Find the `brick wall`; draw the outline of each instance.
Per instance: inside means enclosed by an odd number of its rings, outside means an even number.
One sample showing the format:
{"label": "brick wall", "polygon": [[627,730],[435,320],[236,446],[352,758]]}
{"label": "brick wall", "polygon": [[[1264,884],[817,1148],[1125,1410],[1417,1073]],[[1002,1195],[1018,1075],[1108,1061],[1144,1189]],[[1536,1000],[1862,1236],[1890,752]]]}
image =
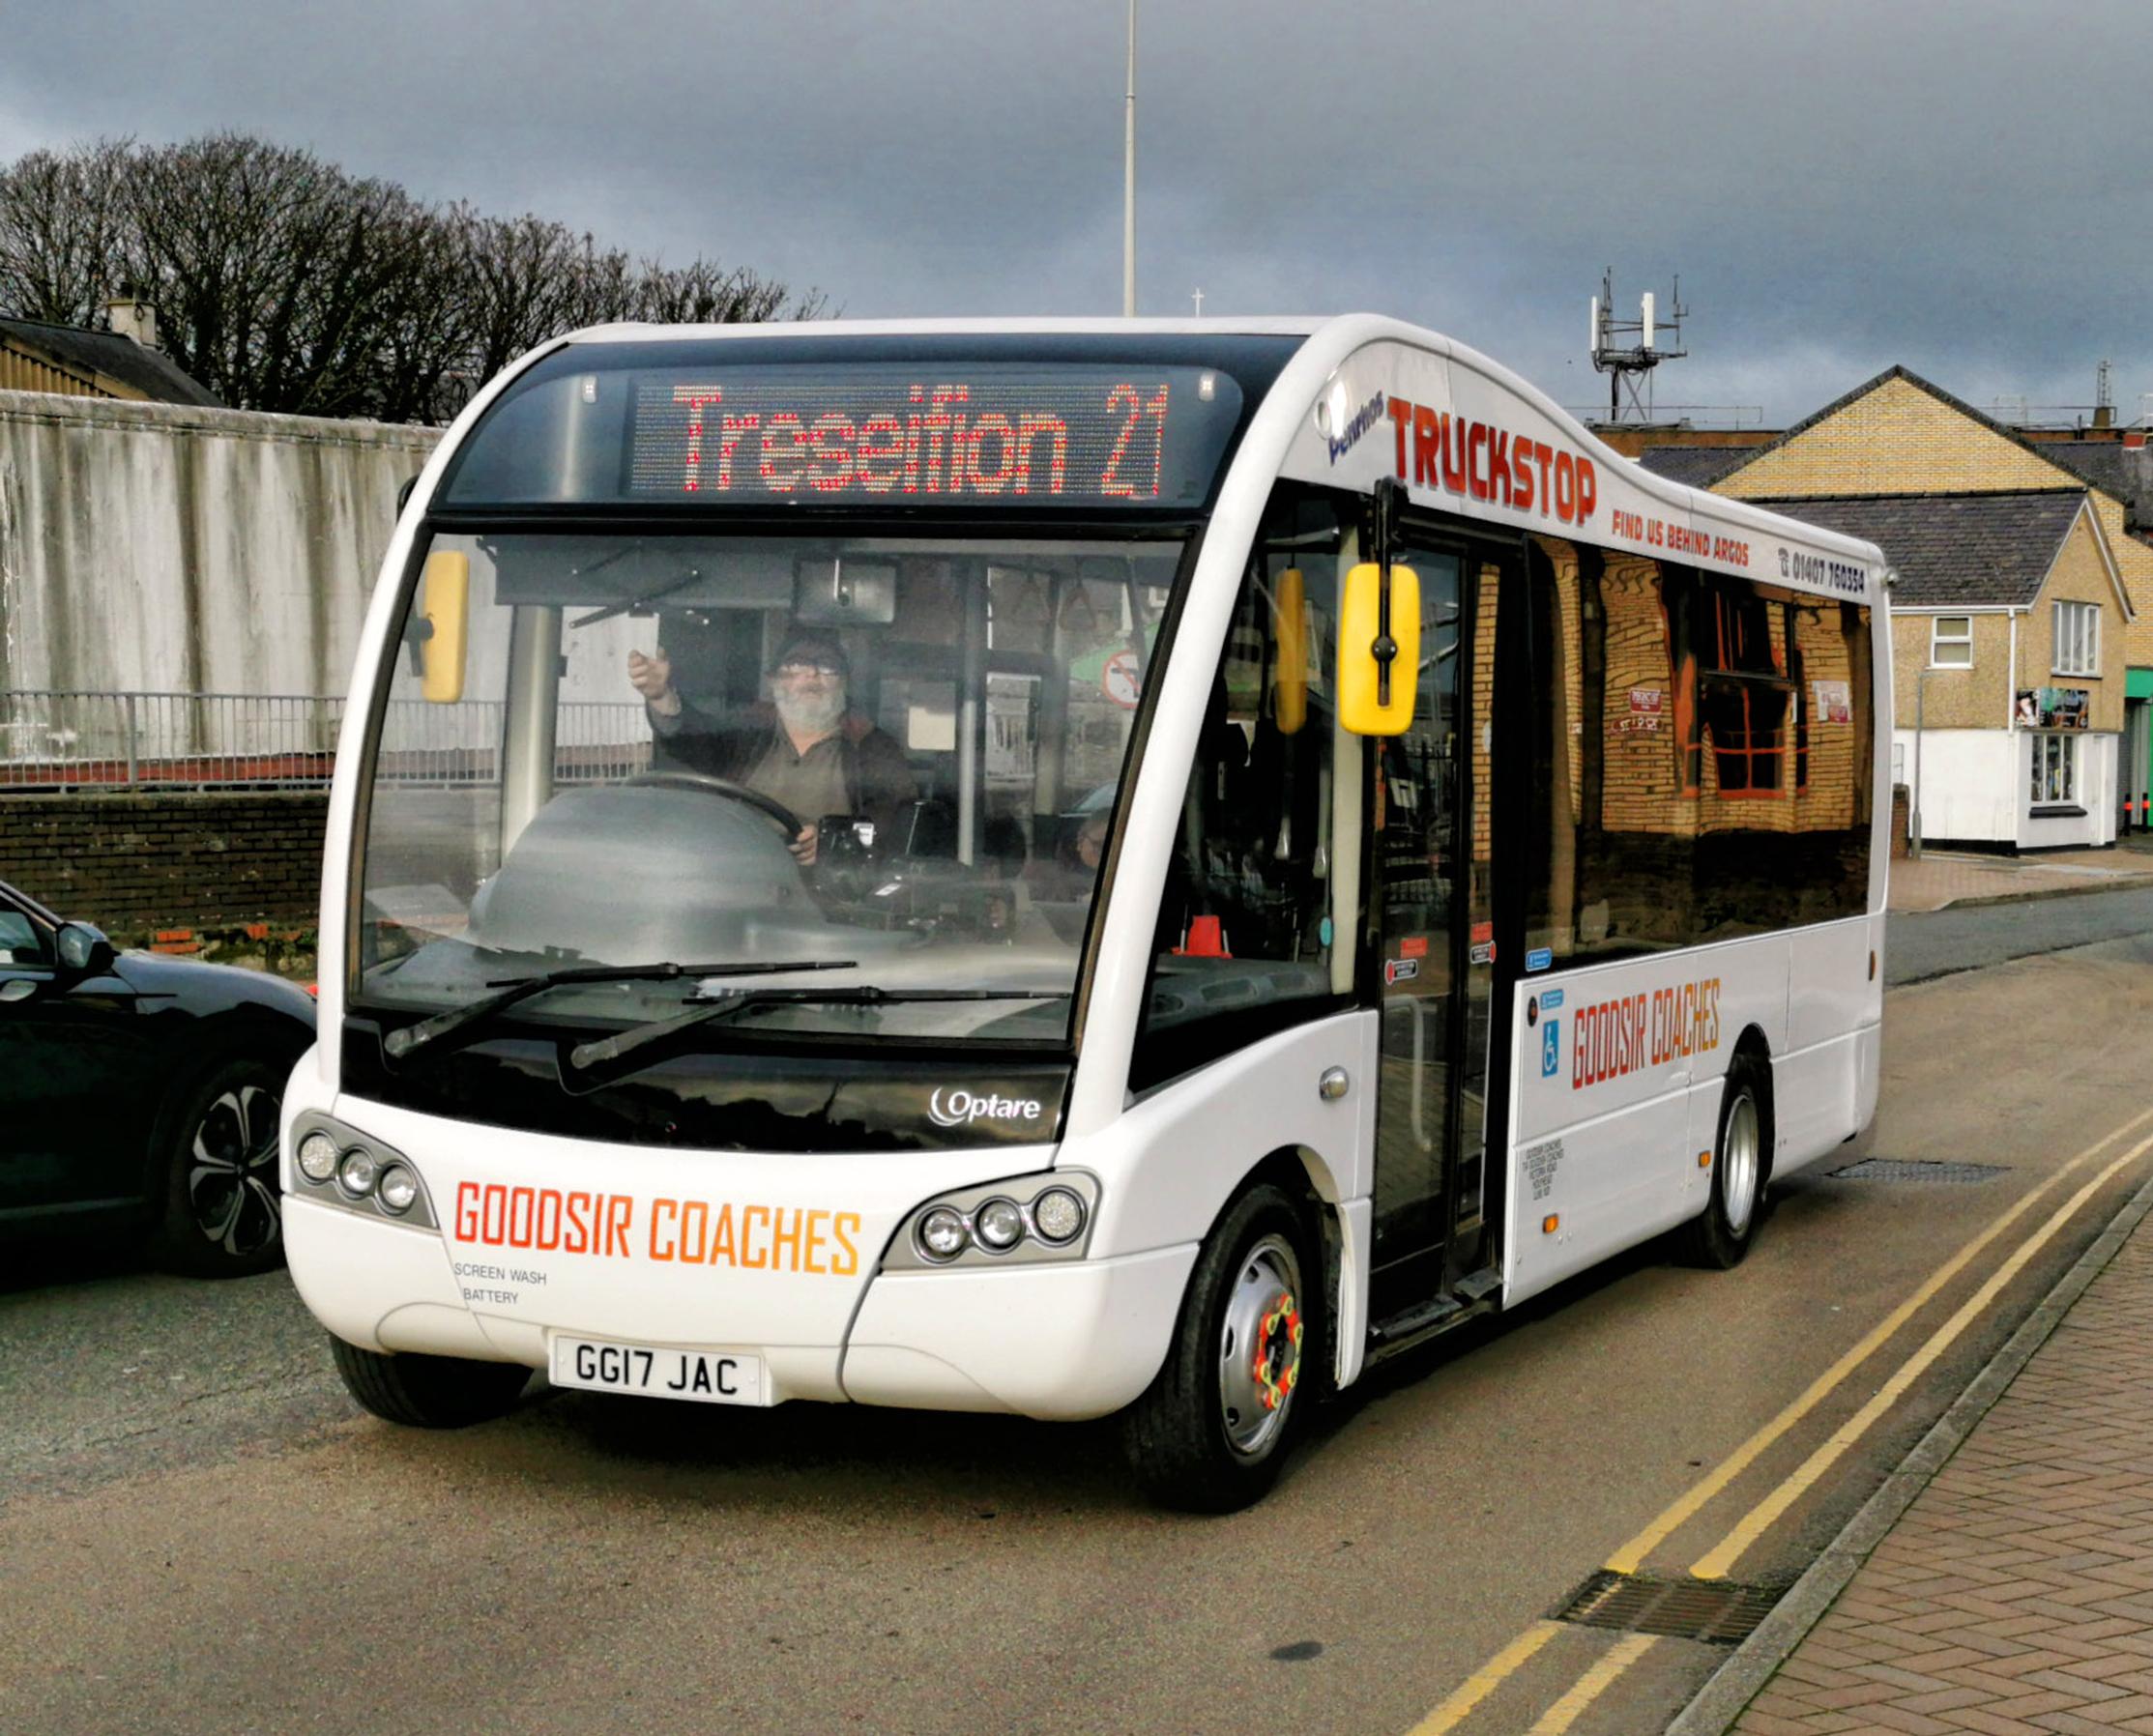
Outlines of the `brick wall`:
{"label": "brick wall", "polygon": [[93,921],[117,938],[140,937],[159,929],[213,930],[261,922],[311,930],[317,918],[327,796],[321,793],[267,794],[0,796],[0,877],[65,915]]}
{"label": "brick wall", "polygon": [[1912,729],[1917,715],[1917,691],[1920,687],[1919,711],[1925,729],[2002,729],[2008,726],[2015,680],[2011,669],[2012,618],[2002,614],[1978,614],[1970,617],[1973,663],[1967,668],[1944,667],[1929,669],[1936,613],[1895,613],[1890,617],[1893,639],[1894,719],[1899,728]]}
{"label": "brick wall", "polygon": [[2053,488],[2079,479],[2002,434],[1981,425],[1905,378],[1892,378],[1788,442],[1722,477],[1713,492],[1743,498]]}
{"label": "brick wall", "polygon": [[[2090,701],[2089,729],[2098,732],[2121,732],[2127,673],[2124,625],[2108,571],[2089,525],[2081,519],[2066,539],[2036,606],[2022,630],[2020,677],[2014,687],[2062,686],[2087,688]],[[2054,604],[2059,601],[2088,602],[2101,609],[2098,677],[2054,672]]]}

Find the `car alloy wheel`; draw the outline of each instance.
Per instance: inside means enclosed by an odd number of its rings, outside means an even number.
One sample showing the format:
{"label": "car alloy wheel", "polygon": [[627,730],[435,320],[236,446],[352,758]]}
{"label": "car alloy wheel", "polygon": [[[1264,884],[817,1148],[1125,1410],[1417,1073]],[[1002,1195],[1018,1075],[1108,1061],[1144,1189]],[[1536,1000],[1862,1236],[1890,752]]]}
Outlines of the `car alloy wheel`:
{"label": "car alloy wheel", "polygon": [[234,1259],[248,1260],[276,1241],[281,1225],[277,1175],[279,1099],[275,1092],[256,1085],[234,1085],[218,1092],[205,1105],[192,1131],[186,1187],[191,1222],[204,1239]]}

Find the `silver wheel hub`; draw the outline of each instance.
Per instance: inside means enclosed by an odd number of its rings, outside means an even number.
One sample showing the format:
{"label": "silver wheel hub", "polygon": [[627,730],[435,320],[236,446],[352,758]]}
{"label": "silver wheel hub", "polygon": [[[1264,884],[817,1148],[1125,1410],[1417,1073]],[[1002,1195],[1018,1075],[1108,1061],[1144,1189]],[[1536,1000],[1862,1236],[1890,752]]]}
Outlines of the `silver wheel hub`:
{"label": "silver wheel hub", "polygon": [[1721,1184],[1722,1201],[1728,1227],[1738,1237],[1746,1234],[1756,1205],[1760,1168],[1760,1124],[1756,1098],[1745,1089],[1731,1105],[1727,1122]]}
{"label": "silver wheel hub", "polygon": [[1274,1234],[1262,1238],[1242,1257],[1234,1276],[1223,1314],[1219,1348],[1219,1392],[1223,1426],[1232,1450],[1246,1459],[1266,1455],[1282,1433],[1300,1381],[1304,1327],[1297,1258],[1284,1237]]}

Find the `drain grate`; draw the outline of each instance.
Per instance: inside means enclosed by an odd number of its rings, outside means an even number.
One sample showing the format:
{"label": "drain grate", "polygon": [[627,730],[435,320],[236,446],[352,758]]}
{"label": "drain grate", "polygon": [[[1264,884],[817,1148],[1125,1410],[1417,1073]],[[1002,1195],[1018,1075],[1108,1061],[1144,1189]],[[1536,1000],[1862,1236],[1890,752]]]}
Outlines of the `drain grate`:
{"label": "drain grate", "polygon": [[1566,1604],[1553,1612],[1552,1619],[1588,1627],[1732,1645],[1744,1640],[1779,1600],[1786,1588],[1687,1578],[1664,1580],[1602,1570],[1591,1577]]}
{"label": "drain grate", "polygon": [[1830,1172],[1830,1178],[1844,1180],[1940,1184],[1977,1184],[2008,1172],[2007,1167],[1974,1163],[1879,1159],[1870,1158]]}

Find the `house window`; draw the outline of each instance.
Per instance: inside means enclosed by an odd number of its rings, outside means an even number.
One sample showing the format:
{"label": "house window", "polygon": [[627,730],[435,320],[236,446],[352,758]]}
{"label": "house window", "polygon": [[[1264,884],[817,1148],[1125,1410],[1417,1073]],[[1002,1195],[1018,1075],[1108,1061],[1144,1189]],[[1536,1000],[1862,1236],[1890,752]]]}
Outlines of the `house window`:
{"label": "house window", "polygon": [[2077,767],[2080,738],[2074,736],[2048,734],[2032,736],[2031,784],[2030,795],[2033,807],[2076,804]]}
{"label": "house window", "polygon": [[2099,676],[2099,608],[2097,604],[2060,601],[2053,606],[2053,671],[2059,675]]}
{"label": "house window", "polygon": [[1971,668],[1973,661],[1971,618],[1966,616],[1952,617],[1938,616],[1933,620],[1930,664],[1937,668]]}

